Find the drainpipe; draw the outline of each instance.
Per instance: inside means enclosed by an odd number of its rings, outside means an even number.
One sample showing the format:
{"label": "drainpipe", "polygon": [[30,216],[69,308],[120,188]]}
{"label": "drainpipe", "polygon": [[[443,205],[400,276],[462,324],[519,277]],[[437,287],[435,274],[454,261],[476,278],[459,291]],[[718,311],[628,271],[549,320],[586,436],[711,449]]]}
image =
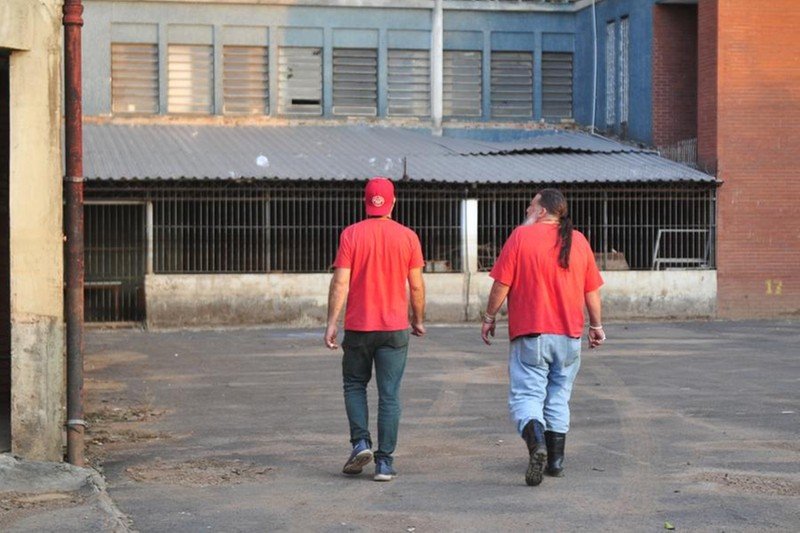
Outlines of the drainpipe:
{"label": "drainpipe", "polygon": [[77,466],[84,466],[84,439],[83,376],[84,261],[83,167],[82,114],[81,32],[83,7],[80,0],[64,0],[63,12],[64,36],[65,100],[65,140],[66,166],[64,179],[66,252],[65,256],[67,353],[67,461]]}
{"label": "drainpipe", "polygon": [[431,69],[431,106],[432,134],[435,136],[442,136],[443,94],[443,5],[442,0],[435,0],[432,16],[431,49],[430,61]]}

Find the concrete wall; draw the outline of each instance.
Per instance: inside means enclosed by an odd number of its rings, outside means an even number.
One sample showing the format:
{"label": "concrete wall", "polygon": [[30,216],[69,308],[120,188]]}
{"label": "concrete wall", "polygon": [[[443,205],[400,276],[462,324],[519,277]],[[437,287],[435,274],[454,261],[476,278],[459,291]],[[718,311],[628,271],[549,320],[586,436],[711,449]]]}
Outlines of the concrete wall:
{"label": "concrete wall", "polygon": [[[276,323],[292,323],[298,325],[316,325],[324,323],[327,310],[327,294],[330,274],[247,274],[243,275],[149,275],[146,279],[147,327],[156,328],[220,325],[231,326]],[[604,315],[608,320],[638,318],[680,318],[711,317],[715,314],[716,271],[670,271],[648,272],[620,271],[602,273],[607,283],[603,289]],[[485,307],[492,281],[486,272],[469,275],[463,274],[425,274],[427,293],[427,320],[432,323],[476,320]]]}
{"label": "concrete wall", "polygon": [[0,48],[11,48],[9,64],[10,75],[10,249],[12,368],[11,414],[12,452],[29,459],[58,460],[62,459],[62,437],[65,398],[63,305],[61,121],[62,117],[62,65],[61,0],[3,0],[0,4]]}

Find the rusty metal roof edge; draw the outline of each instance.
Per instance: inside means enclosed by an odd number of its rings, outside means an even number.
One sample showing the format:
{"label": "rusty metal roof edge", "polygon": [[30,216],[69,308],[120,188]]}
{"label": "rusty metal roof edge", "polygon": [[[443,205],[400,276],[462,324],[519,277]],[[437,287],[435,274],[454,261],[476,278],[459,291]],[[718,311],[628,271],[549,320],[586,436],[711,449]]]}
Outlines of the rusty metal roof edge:
{"label": "rusty metal roof edge", "polygon": [[[353,177],[352,178],[330,177],[285,178],[275,176],[238,176],[234,178],[228,177],[221,178],[208,176],[198,177],[99,177],[84,177],[84,182],[95,183],[119,183],[140,182],[144,183],[161,182],[216,182],[220,183],[241,182],[263,182],[270,181],[293,182],[350,182],[367,181],[373,176]],[[713,184],[722,185],[724,181],[717,179],[709,180],[686,178],[658,178],[633,180],[627,179],[614,180],[604,179],[587,180],[583,179],[563,180],[544,180],[534,181],[518,180],[477,182],[473,180],[424,179],[412,178],[410,179],[394,179],[394,183],[427,183],[473,185],[514,185],[530,183],[535,184],[542,183],[627,185],[638,184],[652,184],[656,183],[667,184],[682,183]]]}

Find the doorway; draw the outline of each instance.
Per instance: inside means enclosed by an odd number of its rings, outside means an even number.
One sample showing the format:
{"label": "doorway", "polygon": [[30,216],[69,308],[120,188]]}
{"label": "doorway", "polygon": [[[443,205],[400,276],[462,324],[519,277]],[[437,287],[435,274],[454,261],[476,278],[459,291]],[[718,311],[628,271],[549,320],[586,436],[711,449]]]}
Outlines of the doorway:
{"label": "doorway", "polygon": [[9,53],[0,50],[0,452],[10,451],[11,431],[11,349],[10,296],[9,196],[10,154],[10,124],[9,120],[10,98]]}

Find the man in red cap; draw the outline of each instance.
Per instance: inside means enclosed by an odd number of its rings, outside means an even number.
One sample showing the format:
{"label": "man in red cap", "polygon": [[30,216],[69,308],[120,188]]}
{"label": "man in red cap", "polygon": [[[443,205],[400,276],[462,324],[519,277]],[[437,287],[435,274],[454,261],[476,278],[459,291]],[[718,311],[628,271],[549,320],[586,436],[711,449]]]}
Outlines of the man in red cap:
{"label": "man in red cap", "polygon": [[[379,399],[378,424],[378,445],[375,454],[375,481],[390,481],[395,475],[392,455],[395,450],[401,409],[399,391],[407,357],[409,333],[422,337],[425,333],[423,322],[425,299],[422,269],[424,264],[419,238],[412,230],[392,220],[391,215],[395,203],[394,186],[389,179],[377,177],[368,181],[365,190],[366,219],[348,227],[341,234],[329,293],[328,316],[324,342],[331,350],[337,349],[338,317],[347,300],[342,367],[345,405],[349,422],[352,451],[343,469],[344,474],[358,474],[373,459],[372,442],[369,430],[366,387],[371,377],[374,363]],[[412,312],[411,324],[408,317],[409,292]]]}

